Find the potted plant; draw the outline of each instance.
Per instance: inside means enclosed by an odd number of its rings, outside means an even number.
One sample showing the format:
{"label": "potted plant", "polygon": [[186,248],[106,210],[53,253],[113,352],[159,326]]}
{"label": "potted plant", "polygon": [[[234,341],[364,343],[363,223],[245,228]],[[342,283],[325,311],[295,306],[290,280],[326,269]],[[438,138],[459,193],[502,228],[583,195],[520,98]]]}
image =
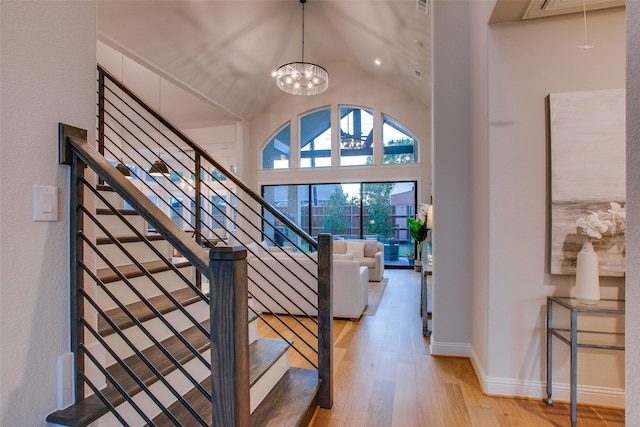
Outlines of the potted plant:
{"label": "potted plant", "polygon": [[408,263],[409,266],[413,267],[414,265],[415,259],[414,250],[413,248],[409,248],[407,251],[405,256],[406,256]]}
{"label": "potted plant", "polygon": [[410,235],[416,243],[417,249],[417,254],[414,267],[417,272],[422,270],[421,258],[422,254],[423,244],[428,235],[429,228],[427,227],[428,219],[428,204],[420,204],[415,218],[408,217]]}

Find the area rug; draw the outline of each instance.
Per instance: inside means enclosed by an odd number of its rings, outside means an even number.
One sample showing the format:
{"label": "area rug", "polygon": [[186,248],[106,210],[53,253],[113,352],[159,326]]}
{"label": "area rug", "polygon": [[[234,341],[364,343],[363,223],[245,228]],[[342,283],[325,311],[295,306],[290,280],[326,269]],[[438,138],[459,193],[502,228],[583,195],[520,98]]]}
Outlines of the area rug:
{"label": "area rug", "polygon": [[388,278],[384,278],[379,282],[369,282],[368,293],[368,304],[364,310],[363,315],[371,316],[375,315],[377,311],[385,291],[388,282]]}

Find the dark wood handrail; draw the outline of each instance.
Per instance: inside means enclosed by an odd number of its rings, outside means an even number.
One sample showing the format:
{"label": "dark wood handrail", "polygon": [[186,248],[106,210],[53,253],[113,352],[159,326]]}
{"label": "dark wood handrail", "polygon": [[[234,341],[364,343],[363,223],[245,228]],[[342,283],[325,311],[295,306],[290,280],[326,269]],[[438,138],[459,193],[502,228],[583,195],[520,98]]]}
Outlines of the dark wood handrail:
{"label": "dark wood handrail", "polygon": [[296,224],[290,220],[278,210],[267,202],[258,194],[236,177],[236,176],[215,160],[204,150],[187,136],[182,133],[179,129],[156,111],[151,108],[130,89],[102,67],[98,64],[98,71],[102,77],[106,77],[128,96],[135,101],[157,120],[173,133],[198,154],[212,164],[215,168],[223,173],[226,177],[251,198],[297,234],[312,247],[316,248],[317,244],[316,240]]}
{"label": "dark wood handrail", "polygon": [[75,154],[101,178],[122,196],[124,196],[129,203],[145,220],[151,224],[179,251],[203,274],[209,277],[209,262],[207,251],[187,236],[181,228],[167,216],[134,185],[120,173],[92,146],[86,140],[75,136],[77,129],[67,125],[60,124],[59,134],[61,147],[61,156],[60,163],[69,164],[71,145]]}

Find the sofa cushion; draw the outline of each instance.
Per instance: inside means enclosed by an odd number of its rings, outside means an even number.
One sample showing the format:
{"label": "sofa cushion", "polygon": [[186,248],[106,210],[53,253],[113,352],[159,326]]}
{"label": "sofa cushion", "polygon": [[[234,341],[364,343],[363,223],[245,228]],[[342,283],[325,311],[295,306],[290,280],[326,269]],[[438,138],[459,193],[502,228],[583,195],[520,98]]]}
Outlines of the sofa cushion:
{"label": "sofa cushion", "polygon": [[364,252],[364,256],[367,257],[374,257],[376,253],[377,251],[378,253],[378,241],[374,240],[365,240]]}
{"label": "sofa cushion", "polygon": [[334,240],[333,245],[333,253],[336,254],[346,254],[347,252],[346,248],[347,242],[346,240]]}
{"label": "sofa cushion", "polygon": [[354,259],[362,258],[366,255],[364,254],[365,242],[363,241],[357,241],[347,240],[346,245],[346,253],[350,253],[353,255]]}
{"label": "sofa cushion", "polygon": [[375,267],[375,258],[373,257],[367,257],[355,258],[354,256],[354,260],[358,261],[361,266],[365,266],[369,268],[370,269],[374,269]]}

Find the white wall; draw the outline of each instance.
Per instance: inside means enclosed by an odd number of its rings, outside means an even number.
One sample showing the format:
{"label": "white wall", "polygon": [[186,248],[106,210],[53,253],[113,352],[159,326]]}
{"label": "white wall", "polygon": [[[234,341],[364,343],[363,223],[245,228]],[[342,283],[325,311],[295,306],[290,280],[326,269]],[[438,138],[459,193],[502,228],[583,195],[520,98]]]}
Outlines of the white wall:
{"label": "white wall", "polygon": [[[56,409],[56,358],[69,350],[68,227],[68,167],[58,165],[57,123],[62,122],[88,129],[90,138],[94,138],[95,121],[96,5],[91,1],[18,1],[1,3],[2,16],[0,56],[1,62],[0,203],[2,210],[0,231],[0,426],[36,426],[45,424],[44,419],[48,413]],[[59,222],[31,222],[33,184],[57,186],[60,200]]]}
{"label": "white wall", "polygon": [[460,1],[438,1],[432,3],[433,75],[432,79],[433,163],[433,268],[434,289],[433,306],[433,333],[431,339],[432,354],[470,356],[471,328],[471,273],[472,267],[471,248],[474,237],[472,233],[472,171],[471,120],[471,82],[469,22],[469,3]]}
{"label": "white wall", "polygon": [[[367,74],[343,63],[326,64],[330,75],[330,85],[328,90],[322,94],[309,97],[285,94],[267,110],[252,120],[250,133],[251,145],[248,149],[245,179],[253,189],[261,185],[275,183],[352,182],[382,180],[401,180],[418,179],[419,201],[428,201],[431,194],[430,181],[431,152],[430,147],[430,116],[428,108]],[[374,114],[385,113],[399,122],[414,134],[420,143],[419,152],[420,164],[385,165],[374,167],[340,167],[309,169],[293,168],[287,172],[271,171],[259,171],[261,164],[261,149],[274,132],[291,120],[292,146],[297,141],[298,115],[310,110],[338,104],[356,105],[374,109]],[[374,142],[380,137],[374,134]]]}
{"label": "white wall", "polygon": [[[485,277],[474,277],[474,313],[478,313],[478,320],[487,319],[486,342],[474,339],[481,382],[488,393],[542,397],[545,377],[545,308],[547,295],[569,296],[573,293],[574,276],[553,276],[548,274],[548,205],[547,178],[548,156],[546,134],[545,97],[550,93],[624,87],[625,81],[625,9],[588,13],[589,41],[597,47],[586,52],[575,47],[583,42],[583,22],[580,14],[538,20],[497,24],[489,28],[475,27],[472,37],[487,40],[488,158],[486,178],[480,171],[474,178],[488,179],[489,192],[483,184],[476,187],[473,213],[477,205],[484,212],[482,197],[489,197],[489,224],[475,223],[488,229],[488,246],[475,244],[476,250],[488,250],[488,296],[484,299]],[[579,377],[579,400],[610,405],[624,405],[624,357],[623,353],[587,351],[580,352]],[[568,399],[568,346],[556,345],[554,353],[554,395],[556,399]],[[624,280],[615,278],[601,278],[603,298],[624,297]],[[475,19],[486,19],[486,9],[478,8]],[[477,229],[474,236],[482,235]]]}
{"label": "white wall", "polygon": [[[630,1],[627,6],[627,159],[627,210],[629,220],[627,230],[627,253],[636,254],[640,253],[640,194],[640,169],[636,166],[640,165],[640,2]],[[627,257],[626,314],[626,393],[629,404],[626,409],[626,425],[633,426],[640,425],[640,407],[637,403],[640,395],[640,371],[637,365],[640,358],[640,328],[636,327],[640,324],[640,265],[637,261],[637,256]]]}

